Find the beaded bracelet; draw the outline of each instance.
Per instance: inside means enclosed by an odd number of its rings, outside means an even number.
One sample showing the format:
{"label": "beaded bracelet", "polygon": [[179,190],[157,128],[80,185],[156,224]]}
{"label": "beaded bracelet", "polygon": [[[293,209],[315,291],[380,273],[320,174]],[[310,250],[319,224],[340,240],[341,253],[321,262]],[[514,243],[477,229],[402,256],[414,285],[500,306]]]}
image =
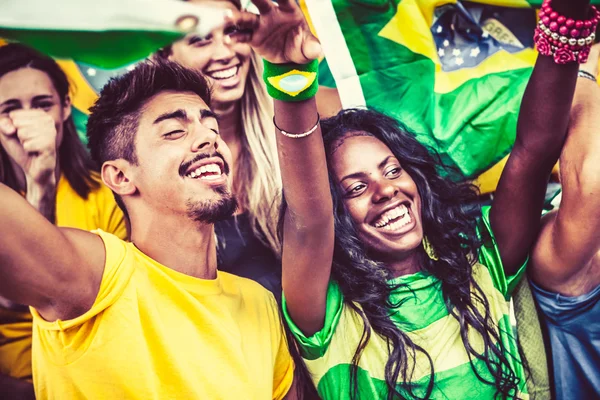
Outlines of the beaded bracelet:
{"label": "beaded bracelet", "polygon": [[538,25],[535,30],[534,41],[539,53],[546,56],[554,56],[554,61],[558,64],[564,64],[572,62],[585,63],[589,55],[590,49],[595,39],[595,31],[600,19],[600,14],[594,6],[591,6],[591,17],[586,20],[576,20],[560,15],[552,9],[550,0],[545,0],[539,13],[540,20]]}

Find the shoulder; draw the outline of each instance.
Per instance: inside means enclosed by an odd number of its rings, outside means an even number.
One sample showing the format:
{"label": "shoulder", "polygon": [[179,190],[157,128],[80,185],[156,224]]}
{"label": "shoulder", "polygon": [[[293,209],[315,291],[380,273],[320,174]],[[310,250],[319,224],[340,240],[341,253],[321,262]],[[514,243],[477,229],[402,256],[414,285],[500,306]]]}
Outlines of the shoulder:
{"label": "shoulder", "polygon": [[231,274],[223,271],[218,271],[224,293],[236,296],[251,304],[273,306],[277,307],[277,304],[272,293],[266,289],[260,284],[250,279]]}

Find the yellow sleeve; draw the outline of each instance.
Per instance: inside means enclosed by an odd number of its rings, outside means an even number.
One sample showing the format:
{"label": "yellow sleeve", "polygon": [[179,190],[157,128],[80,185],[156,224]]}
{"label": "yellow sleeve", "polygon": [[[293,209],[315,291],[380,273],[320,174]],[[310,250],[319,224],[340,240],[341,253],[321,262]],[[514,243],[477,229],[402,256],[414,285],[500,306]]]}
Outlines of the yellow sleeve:
{"label": "yellow sleeve", "polygon": [[[292,385],[294,376],[294,363],[289,351],[288,344],[283,326],[283,322],[279,313],[277,313],[277,321],[272,325],[276,332],[272,335],[273,341],[273,349],[275,354],[273,380],[273,399],[278,400],[283,399],[290,389]],[[270,297],[272,301],[274,310],[278,310],[278,306],[272,295]]]}

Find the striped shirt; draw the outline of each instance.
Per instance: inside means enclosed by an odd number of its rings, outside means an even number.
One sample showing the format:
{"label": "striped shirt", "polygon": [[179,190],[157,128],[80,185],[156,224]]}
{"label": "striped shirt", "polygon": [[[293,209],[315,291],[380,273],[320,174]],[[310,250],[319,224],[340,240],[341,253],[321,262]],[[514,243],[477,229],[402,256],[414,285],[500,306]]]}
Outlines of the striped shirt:
{"label": "striped shirt", "polygon": [[[391,279],[390,285],[403,284],[391,293],[391,304],[401,304],[391,312],[391,319],[402,331],[406,332],[412,341],[427,351],[434,365],[434,386],[431,399],[494,399],[495,387],[478,379],[473,369],[488,381],[494,381],[484,362],[474,359],[471,365],[460,334],[459,323],[448,311],[443,298],[440,279],[423,272]],[[331,282],[328,288],[325,321],[322,330],[309,337],[305,336],[291,319],[284,304],[284,315],[297,341],[320,396],[324,399],[351,399],[350,371],[353,357],[363,333],[363,322],[360,316],[344,302],[343,296],[336,282]],[[519,356],[514,326],[510,317],[510,294],[524,273],[524,264],[515,275],[508,277],[504,273],[499,252],[492,235],[489,220],[489,206],[482,210],[482,228],[488,230],[494,245],[481,247],[479,263],[473,267],[474,278],[488,299],[491,317],[498,328],[510,366],[520,380],[518,397],[528,399],[523,367]],[[359,399],[384,399],[388,396],[385,381],[385,368],[389,354],[386,340],[373,332],[370,340],[359,361],[357,377]],[[425,392],[431,373],[429,361],[423,353],[417,352],[414,372],[411,383],[414,392],[421,397]],[[480,354],[483,350],[483,339],[475,330],[471,329],[469,335],[469,343]],[[403,392],[399,384],[398,391]]]}

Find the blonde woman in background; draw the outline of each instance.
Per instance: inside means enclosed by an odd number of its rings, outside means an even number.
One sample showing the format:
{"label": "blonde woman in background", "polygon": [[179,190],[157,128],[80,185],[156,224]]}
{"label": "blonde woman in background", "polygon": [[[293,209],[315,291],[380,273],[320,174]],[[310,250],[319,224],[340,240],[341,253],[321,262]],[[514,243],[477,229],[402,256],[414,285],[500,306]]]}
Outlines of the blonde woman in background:
{"label": "blonde woman in background", "polygon": [[[158,56],[177,62],[186,67],[202,72],[212,86],[212,108],[219,117],[220,134],[231,150],[234,162],[234,190],[240,205],[239,213],[229,220],[217,223],[215,229],[219,242],[219,269],[257,281],[275,294],[279,300],[281,292],[280,242],[277,237],[277,221],[280,207],[281,180],[275,144],[272,101],[268,96],[262,78],[262,62],[249,45],[239,40],[245,35],[230,23],[213,30],[206,38],[192,34],[158,52]],[[319,110],[322,117],[335,115],[341,106],[336,89],[323,88],[318,95]],[[192,2],[236,12],[242,8],[239,0],[193,0]]]}

